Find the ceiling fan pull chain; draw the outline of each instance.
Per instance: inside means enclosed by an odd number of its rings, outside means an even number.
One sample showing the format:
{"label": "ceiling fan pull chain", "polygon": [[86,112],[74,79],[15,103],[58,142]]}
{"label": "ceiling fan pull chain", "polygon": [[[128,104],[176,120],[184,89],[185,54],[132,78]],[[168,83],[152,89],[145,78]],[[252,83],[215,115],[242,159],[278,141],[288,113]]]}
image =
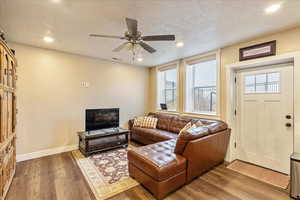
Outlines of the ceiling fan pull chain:
{"label": "ceiling fan pull chain", "polygon": [[132,60],[133,64],[135,60],[135,50],[134,52],[135,46],[133,44],[132,53],[133,55]]}

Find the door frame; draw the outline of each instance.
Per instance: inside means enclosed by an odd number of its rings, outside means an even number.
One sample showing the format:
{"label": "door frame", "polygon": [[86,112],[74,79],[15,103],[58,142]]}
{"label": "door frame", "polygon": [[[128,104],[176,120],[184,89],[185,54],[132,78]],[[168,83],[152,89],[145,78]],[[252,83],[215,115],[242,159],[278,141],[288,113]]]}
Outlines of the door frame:
{"label": "door frame", "polygon": [[271,65],[281,64],[286,63],[293,63],[294,85],[293,93],[294,101],[294,137],[293,146],[294,152],[300,153],[300,89],[294,86],[300,86],[300,51],[296,52],[279,55],[251,60],[230,64],[225,66],[226,76],[226,116],[225,120],[228,124],[231,129],[232,129],[229,146],[227,152],[225,160],[231,162],[237,159],[235,148],[235,144],[237,137],[237,130],[238,120],[235,114],[236,104],[237,99],[236,82],[235,84],[237,70],[238,71],[245,69],[265,67]]}

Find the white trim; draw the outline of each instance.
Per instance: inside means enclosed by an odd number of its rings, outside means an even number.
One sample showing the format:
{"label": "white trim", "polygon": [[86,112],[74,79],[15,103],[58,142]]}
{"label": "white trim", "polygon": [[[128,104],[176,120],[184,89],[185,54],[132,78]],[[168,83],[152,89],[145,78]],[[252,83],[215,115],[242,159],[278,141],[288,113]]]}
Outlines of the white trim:
{"label": "white trim", "polygon": [[179,79],[180,73],[180,63],[178,59],[177,61],[176,61],[156,67],[156,85],[157,83],[156,92],[156,109],[159,110],[160,108],[159,102],[160,98],[160,93],[159,93],[160,88],[159,83],[159,72],[163,72],[163,71],[172,69],[176,69],[177,74],[176,81],[176,97],[175,95],[176,101],[176,110],[170,111],[171,112],[178,112],[179,108],[179,89],[180,83],[179,85],[180,77]]}
{"label": "white trim", "polygon": [[70,146],[56,147],[58,148],[47,149],[35,152],[24,154],[18,154],[16,157],[17,162],[19,162],[32,159],[43,157],[47,156],[61,153],[71,151],[78,149],[78,145],[68,145]]}
{"label": "white trim", "polygon": [[300,56],[300,51],[296,52],[290,53],[280,55],[267,57],[256,59],[245,61],[235,63],[227,65],[226,64],[226,68],[241,68],[246,69],[244,68],[259,66],[268,65],[279,64],[288,62],[292,62],[294,59],[294,57]]}
{"label": "white trim", "polygon": [[[226,71],[226,121],[231,129],[232,129],[229,147],[225,160],[230,162],[236,159],[236,154],[234,148],[234,143],[236,140],[236,124],[237,126],[236,118],[234,112],[236,105],[236,87],[234,81],[237,71],[243,69],[258,67],[262,67],[270,65],[279,64],[290,62],[294,62],[294,86],[300,85],[300,51],[297,52],[290,53],[274,56],[257,59],[250,60],[236,63],[227,65],[225,69]],[[300,140],[300,94],[299,88],[294,87],[294,152],[300,152],[300,143],[297,144],[297,141]]]}
{"label": "white trim", "polygon": [[160,71],[162,71],[175,68],[175,66],[178,66],[179,64],[179,60],[178,60],[165,64],[157,66],[157,70]]}
{"label": "white trim", "polygon": [[208,60],[212,58],[212,56],[219,54],[220,56],[220,49],[219,49],[212,51],[201,54],[196,55],[194,56],[183,58],[183,59],[186,63],[191,62],[195,61],[193,60],[198,60],[202,61],[202,60],[204,61],[208,59]]}
{"label": "white trim", "polygon": [[[188,113],[186,114],[192,113],[198,115],[205,115],[219,117],[220,115],[221,94],[220,91],[220,85],[221,79],[220,81],[221,69],[221,52],[219,48],[218,50],[195,56],[185,59],[183,59],[183,88],[182,86],[183,92],[183,113]],[[212,59],[212,58],[216,59],[217,67],[216,65],[217,68],[216,73],[217,71],[216,78],[216,89],[217,95],[216,104],[216,112],[214,113],[203,113],[201,112],[197,113],[189,112],[185,110],[186,108],[186,67],[190,60],[191,61],[195,62],[196,61],[200,62],[208,59]]]}

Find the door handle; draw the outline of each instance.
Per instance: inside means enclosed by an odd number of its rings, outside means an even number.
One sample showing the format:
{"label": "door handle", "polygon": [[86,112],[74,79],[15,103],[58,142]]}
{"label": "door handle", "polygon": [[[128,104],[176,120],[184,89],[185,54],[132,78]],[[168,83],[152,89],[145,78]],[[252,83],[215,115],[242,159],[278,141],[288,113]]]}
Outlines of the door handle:
{"label": "door handle", "polygon": [[293,125],[290,123],[286,123],[286,125],[285,123],[286,127],[291,127]]}

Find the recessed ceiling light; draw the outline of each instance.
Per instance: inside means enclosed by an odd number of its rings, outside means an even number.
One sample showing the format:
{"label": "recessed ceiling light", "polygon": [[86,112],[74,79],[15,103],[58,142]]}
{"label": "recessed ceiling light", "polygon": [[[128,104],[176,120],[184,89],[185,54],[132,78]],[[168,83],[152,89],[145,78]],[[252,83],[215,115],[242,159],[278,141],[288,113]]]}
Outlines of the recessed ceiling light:
{"label": "recessed ceiling light", "polygon": [[49,36],[45,36],[43,39],[45,42],[50,43],[54,42],[54,39],[53,38]]}
{"label": "recessed ceiling light", "polygon": [[269,13],[273,13],[277,11],[281,8],[281,5],[279,4],[274,4],[270,6],[265,9],[265,12],[269,14]]}
{"label": "recessed ceiling light", "polygon": [[52,0],[53,3],[60,3],[62,1],[60,0]]}
{"label": "recessed ceiling light", "polygon": [[182,42],[177,42],[176,45],[178,47],[183,47],[184,45],[184,43]]}
{"label": "recessed ceiling light", "polygon": [[143,58],[137,58],[138,63],[139,62],[142,62],[143,60]]}

